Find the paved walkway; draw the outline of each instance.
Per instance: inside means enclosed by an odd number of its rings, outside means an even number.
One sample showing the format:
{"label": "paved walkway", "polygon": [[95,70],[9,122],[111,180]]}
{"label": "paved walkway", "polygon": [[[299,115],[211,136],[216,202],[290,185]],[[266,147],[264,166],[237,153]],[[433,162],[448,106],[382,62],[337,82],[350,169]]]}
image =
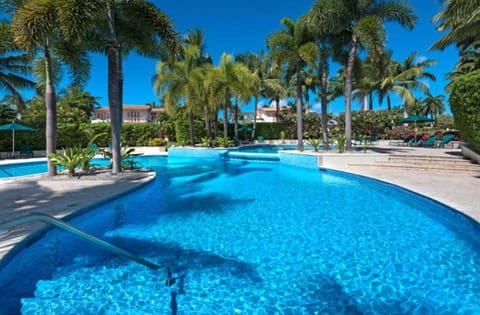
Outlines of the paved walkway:
{"label": "paved walkway", "polygon": [[[154,178],[154,174],[150,172],[124,173],[118,175],[87,176],[72,180],[65,176],[50,178],[43,176],[31,176],[13,179],[0,179],[0,225],[14,218],[21,217],[33,212],[45,212],[60,218],[67,216],[77,211],[109,198],[113,198],[125,192],[138,187]],[[443,172],[431,172],[355,166],[342,166],[335,169],[378,179],[387,182],[401,186],[418,193],[439,201],[460,211],[480,222],[480,176]],[[7,231],[0,231],[0,260],[16,244],[27,237],[31,232],[41,227],[43,223],[34,223]],[[419,155],[436,155],[457,156],[461,154],[459,149],[440,149],[391,147],[386,143],[382,143],[371,148],[373,152]]]}
{"label": "paved walkway", "polygon": [[[400,186],[443,203],[463,213],[480,222],[480,165],[478,175],[463,174],[458,172],[450,172],[426,171],[410,169],[406,170],[401,169],[373,167],[364,167],[359,166],[343,166],[335,169],[377,179]],[[406,147],[401,147],[389,146],[387,141],[382,141],[379,145],[372,146],[371,151],[377,153],[415,155],[457,157],[462,158],[461,150],[457,148],[453,149]]]}

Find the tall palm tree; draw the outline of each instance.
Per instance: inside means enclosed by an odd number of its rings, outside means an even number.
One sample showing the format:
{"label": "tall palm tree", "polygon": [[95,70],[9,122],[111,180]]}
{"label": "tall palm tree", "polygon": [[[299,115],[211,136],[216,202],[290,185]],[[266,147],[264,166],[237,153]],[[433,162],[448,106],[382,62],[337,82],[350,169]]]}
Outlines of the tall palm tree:
{"label": "tall palm tree", "polygon": [[480,40],[480,35],[478,31],[480,28],[480,2],[477,0],[443,0],[443,10],[433,17],[433,21],[439,31],[443,32],[447,31],[447,34],[444,35],[432,45],[432,49],[438,49],[442,50],[451,44],[455,44],[462,51],[476,43],[477,47]]}
{"label": "tall palm tree", "polygon": [[419,79],[427,78],[435,80],[435,76],[432,74],[425,71],[425,68],[435,63],[435,61],[426,59],[424,60],[417,61],[417,53],[415,52],[411,54],[401,63],[394,60],[390,57],[386,58],[385,68],[382,73],[380,73],[378,89],[379,99],[380,103],[385,96],[387,99],[388,110],[391,110],[391,106],[390,91],[395,93],[404,101],[404,113],[405,117],[408,116],[408,106],[413,104],[415,100],[413,90],[420,89],[427,96],[429,93],[428,85]]}
{"label": "tall palm tree", "polygon": [[79,2],[93,6],[96,14],[87,20],[89,28],[84,34],[83,40],[87,42],[88,48],[94,51],[105,53],[107,57],[108,75],[108,97],[111,119],[112,153],[112,174],[121,173],[121,138],[123,95],[123,76],[122,63],[123,57],[132,51],[137,51],[141,56],[156,57],[162,52],[161,42],[170,51],[172,56],[180,54],[178,35],[169,17],[162,12],[152,2],[140,0],[136,1],[122,0],[85,0]]}
{"label": "tall palm tree", "polygon": [[267,46],[271,51],[273,58],[283,64],[287,64],[289,68],[287,71],[293,73],[295,78],[297,132],[298,150],[303,151],[303,119],[302,96],[302,78],[301,73],[305,66],[309,65],[314,68],[315,59],[319,54],[318,48],[310,35],[306,30],[304,23],[295,22],[291,19],[285,18],[280,21],[286,28],[273,34],[267,39]]}
{"label": "tall palm tree", "polygon": [[350,36],[348,47],[348,58],[346,63],[345,86],[345,129],[346,149],[351,151],[351,132],[352,134],[351,119],[352,83],[355,61],[358,51],[363,46],[369,47],[374,45],[379,42],[377,38],[382,38],[386,33],[384,23],[389,22],[397,22],[406,27],[412,29],[416,21],[416,17],[410,4],[404,1],[398,0],[384,0],[374,1],[352,0],[324,0],[329,4],[321,13],[320,17],[324,23],[332,23],[342,32],[348,32]]}
{"label": "tall palm tree", "polygon": [[323,143],[328,144],[329,142],[327,120],[328,122],[328,114],[327,110],[329,89],[328,85],[329,81],[329,60],[335,59],[342,60],[342,49],[348,41],[348,33],[343,30],[342,25],[338,24],[341,21],[335,17],[335,19],[327,20],[324,13],[326,11],[335,11],[335,4],[342,4],[329,1],[317,1],[310,10],[303,18],[303,22],[308,30],[312,35],[319,48],[320,53],[319,55],[317,69],[320,83],[319,88],[319,92],[321,100],[322,130],[322,137]]}
{"label": "tall palm tree", "polygon": [[254,99],[254,113],[252,130],[251,137],[253,139],[255,139],[257,118],[258,106],[259,99],[263,92],[265,88],[265,80],[268,74],[267,69],[267,64],[268,64],[266,56],[262,49],[258,54],[256,54],[249,52],[235,56],[235,61],[238,62],[243,63],[251,72],[255,74],[258,83],[254,89],[253,93]]}
{"label": "tall palm tree", "polygon": [[6,23],[0,23],[0,90],[6,91],[14,99],[12,99],[17,107],[17,111],[21,113],[25,107],[25,102],[20,91],[22,89],[35,87],[35,82],[27,78],[26,75],[31,71],[30,58],[26,53],[22,53],[15,47],[11,30],[10,25]]}
{"label": "tall palm tree", "polygon": [[[81,41],[77,41],[78,35],[85,31],[86,25],[86,17],[95,15],[95,8],[86,3],[74,1],[46,0],[32,0],[28,1],[21,1],[14,14],[12,26],[15,37],[15,41],[18,46],[28,51],[34,52],[41,51],[44,59],[45,73],[46,132],[46,154],[56,152],[56,132],[57,128],[56,99],[55,87],[52,78],[52,61],[53,55],[58,55],[71,66],[75,74],[84,75],[86,71],[75,71],[86,67],[83,51],[81,47]],[[48,176],[56,175],[55,165],[48,160]]]}
{"label": "tall palm tree", "polygon": [[[243,77],[240,73],[248,69],[244,64],[235,62],[234,57],[224,52],[221,57],[218,65],[214,70],[210,72],[210,79],[212,92],[216,97],[216,98],[221,100],[223,115],[223,134],[225,142],[228,138],[228,132],[229,110],[232,104],[232,100],[234,97],[236,92],[238,93],[239,86]],[[250,96],[255,94],[251,93]]]}
{"label": "tall palm tree", "polygon": [[430,94],[428,94],[426,98],[420,100],[420,104],[423,111],[425,115],[431,114],[432,118],[435,120],[437,116],[442,114],[445,110],[444,101],[445,101],[445,97],[444,95],[440,95],[434,96]]}
{"label": "tall palm tree", "polygon": [[190,137],[190,142],[193,147],[195,143],[194,134],[194,115],[197,110],[197,99],[203,88],[204,75],[199,66],[200,50],[197,45],[186,45],[183,50],[182,60],[174,62],[158,62],[154,84],[154,89],[159,97],[164,103],[168,112],[172,113],[179,104],[185,107],[188,114]]}

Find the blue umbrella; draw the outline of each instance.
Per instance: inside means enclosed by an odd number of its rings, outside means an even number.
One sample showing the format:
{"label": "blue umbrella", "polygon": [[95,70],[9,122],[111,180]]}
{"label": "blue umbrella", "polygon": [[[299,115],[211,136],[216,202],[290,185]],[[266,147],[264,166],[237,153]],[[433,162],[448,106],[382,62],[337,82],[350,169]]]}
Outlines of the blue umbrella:
{"label": "blue umbrella", "polygon": [[12,157],[16,156],[15,155],[15,131],[27,131],[32,132],[36,131],[36,129],[20,124],[14,122],[8,124],[0,125],[0,131],[12,131]]}

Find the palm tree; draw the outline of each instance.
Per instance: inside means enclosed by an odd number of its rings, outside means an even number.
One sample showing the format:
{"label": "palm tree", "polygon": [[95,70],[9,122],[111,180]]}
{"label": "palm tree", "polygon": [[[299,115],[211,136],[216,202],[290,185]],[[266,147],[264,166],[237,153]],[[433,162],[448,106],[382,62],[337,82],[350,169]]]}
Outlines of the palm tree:
{"label": "palm tree", "polygon": [[319,48],[320,54],[318,60],[317,70],[320,83],[319,88],[319,93],[321,98],[322,132],[323,143],[328,144],[329,140],[328,133],[328,114],[327,110],[329,89],[328,85],[329,81],[329,60],[334,59],[342,60],[342,54],[341,48],[345,46],[348,39],[347,33],[343,31],[341,25],[336,25],[339,20],[335,19],[329,20],[325,19],[325,11],[335,10],[333,1],[317,1],[308,13],[303,17],[302,22],[305,24],[306,28],[312,35]]}
{"label": "palm tree", "polygon": [[345,131],[346,149],[351,151],[351,113],[352,83],[354,70],[355,60],[358,51],[363,45],[368,47],[375,46],[379,41],[378,39],[384,37],[386,32],[384,22],[397,22],[406,27],[412,29],[416,21],[416,17],[413,12],[413,8],[406,2],[399,0],[385,0],[373,1],[351,0],[328,0],[327,5],[319,15],[324,24],[332,23],[340,33],[347,32],[351,35],[348,46],[348,58],[346,63],[345,86]]}
{"label": "palm tree", "polygon": [[267,46],[270,50],[274,60],[276,60],[281,64],[285,63],[290,68],[286,71],[293,73],[295,77],[296,101],[297,136],[298,144],[298,150],[303,151],[303,129],[302,86],[302,79],[301,72],[307,64],[314,68],[314,62],[319,53],[318,48],[314,42],[312,37],[307,33],[303,23],[296,22],[291,19],[285,18],[280,21],[286,28],[273,34],[267,39]]}
{"label": "palm tree", "polygon": [[455,44],[462,51],[475,44],[478,49],[478,44],[480,40],[478,29],[480,29],[480,4],[478,0],[443,0],[443,10],[433,17],[433,21],[436,25],[437,29],[442,32],[448,31],[448,33],[443,36],[432,45],[432,49],[438,49],[442,50],[451,44]]}
{"label": "palm tree", "polygon": [[30,57],[25,53],[20,53],[14,44],[12,33],[9,25],[5,23],[0,23],[0,89],[5,91],[12,96],[12,100],[15,104],[17,108],[17,111],[21,113],[25,107],[25,102],[20,91],[22,89],[35,87],[35,82],[25,77],[31,70],[30,61]]}
{"label": "palm tree", "polygon": [[123,85],[122,58],[133,50],[137,51],[140,55],[148,57],[157,57],[162,51],[161,42],[169,50],[172,56],[178,55],[180,51],[178,37],[171,20],[152,3],[148,1],[108,0],[84,0],[83,3],[93,6],[96,14],[87,20],[90,27],[83,39],[88,41],[89,48],[98,52],[103,52],[107,55],[108,75],[108,100],[110,109],[111,121],[112,149],[112,173],[115,174],[121,171],[121,138],[123,95]]}
{"label": "palm tree", "polygon": [[[80,76],[84,75],[86,71],[77,71],[86,67],[83,51],[77,35],[85,31],[86,23],[85,17],[94,15],[95,8],[82,2],[51,0],[31,0],[23,3],[16,9],[13,19],[12,28],[15,35],[15,41],[18,46],[28,51],[35,52],[39,50],[43,52],[45,71],[46,132],[46,151],[47,155],[56,151],[56,130],[57,123],[55,87],[52,78],[52,61],[53,55],[61,56],[71,67],[73,73],[78,75],[76,81],[81,82]],[[55,165],[48,160],[48,176],[56,175]]]}
{"label": "palm tree", "polygon": [[168,112],[172,113],[179,104],[184,105],[188,114],[189,123],[190,139],[192,147],[195,143],[194,134],[194,113],[199,110],[196,107],[197,97],[203,89],[204,76],[199,66],[200,54],[200,48],[196,45],[186,45],[183,50],[182,60],[174,62],[158,62],[154,84],[154,89],[159,97],[164,103]]}
{"label": "palm tree", "polygon": [[431,114],[432,117],[435,121],[437,116],[442,114],[445,110],[444,102],[445,98],[445,96],[444,95],[440,95],[434,96],[429,93],[426,98],[420,100],[420,104],[423,111],[425,115]]}
{"label": "palm tree", "polygon": [[265,89],[265,80],[268,74],[267,69],[268,62],[265,54],[263,50],[256,54],[249,52],[242,54],[240,54],[235,57],[235,61],[238,62],[243,63],[251,72],[255,74],[258,83],[254,89],[253,93],[254,99],[254,110],[253,125],[252,129],[251,138],[253,139],[255,138],[257,118],[258,105],[259,99]]}

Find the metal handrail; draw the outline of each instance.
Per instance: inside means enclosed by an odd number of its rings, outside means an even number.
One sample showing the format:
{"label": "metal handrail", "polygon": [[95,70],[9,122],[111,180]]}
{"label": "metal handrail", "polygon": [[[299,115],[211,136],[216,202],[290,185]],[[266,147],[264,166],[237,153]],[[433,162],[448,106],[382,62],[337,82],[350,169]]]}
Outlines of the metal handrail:
{"label": "metal handrail", "polygon": [[51,224],[64,231],[70,233],[90,242],[111,252],[118,255],[123,256],[129,259],[150,268],[156,270],[162,267],[146,260],[130,252],[109,243],[69,224],[64,221],[43,213],[34,213],[30,215],[22,218],[13,220],[5,224],[0,226],[0,230],[9,228],[33,221],[40,221]]}

